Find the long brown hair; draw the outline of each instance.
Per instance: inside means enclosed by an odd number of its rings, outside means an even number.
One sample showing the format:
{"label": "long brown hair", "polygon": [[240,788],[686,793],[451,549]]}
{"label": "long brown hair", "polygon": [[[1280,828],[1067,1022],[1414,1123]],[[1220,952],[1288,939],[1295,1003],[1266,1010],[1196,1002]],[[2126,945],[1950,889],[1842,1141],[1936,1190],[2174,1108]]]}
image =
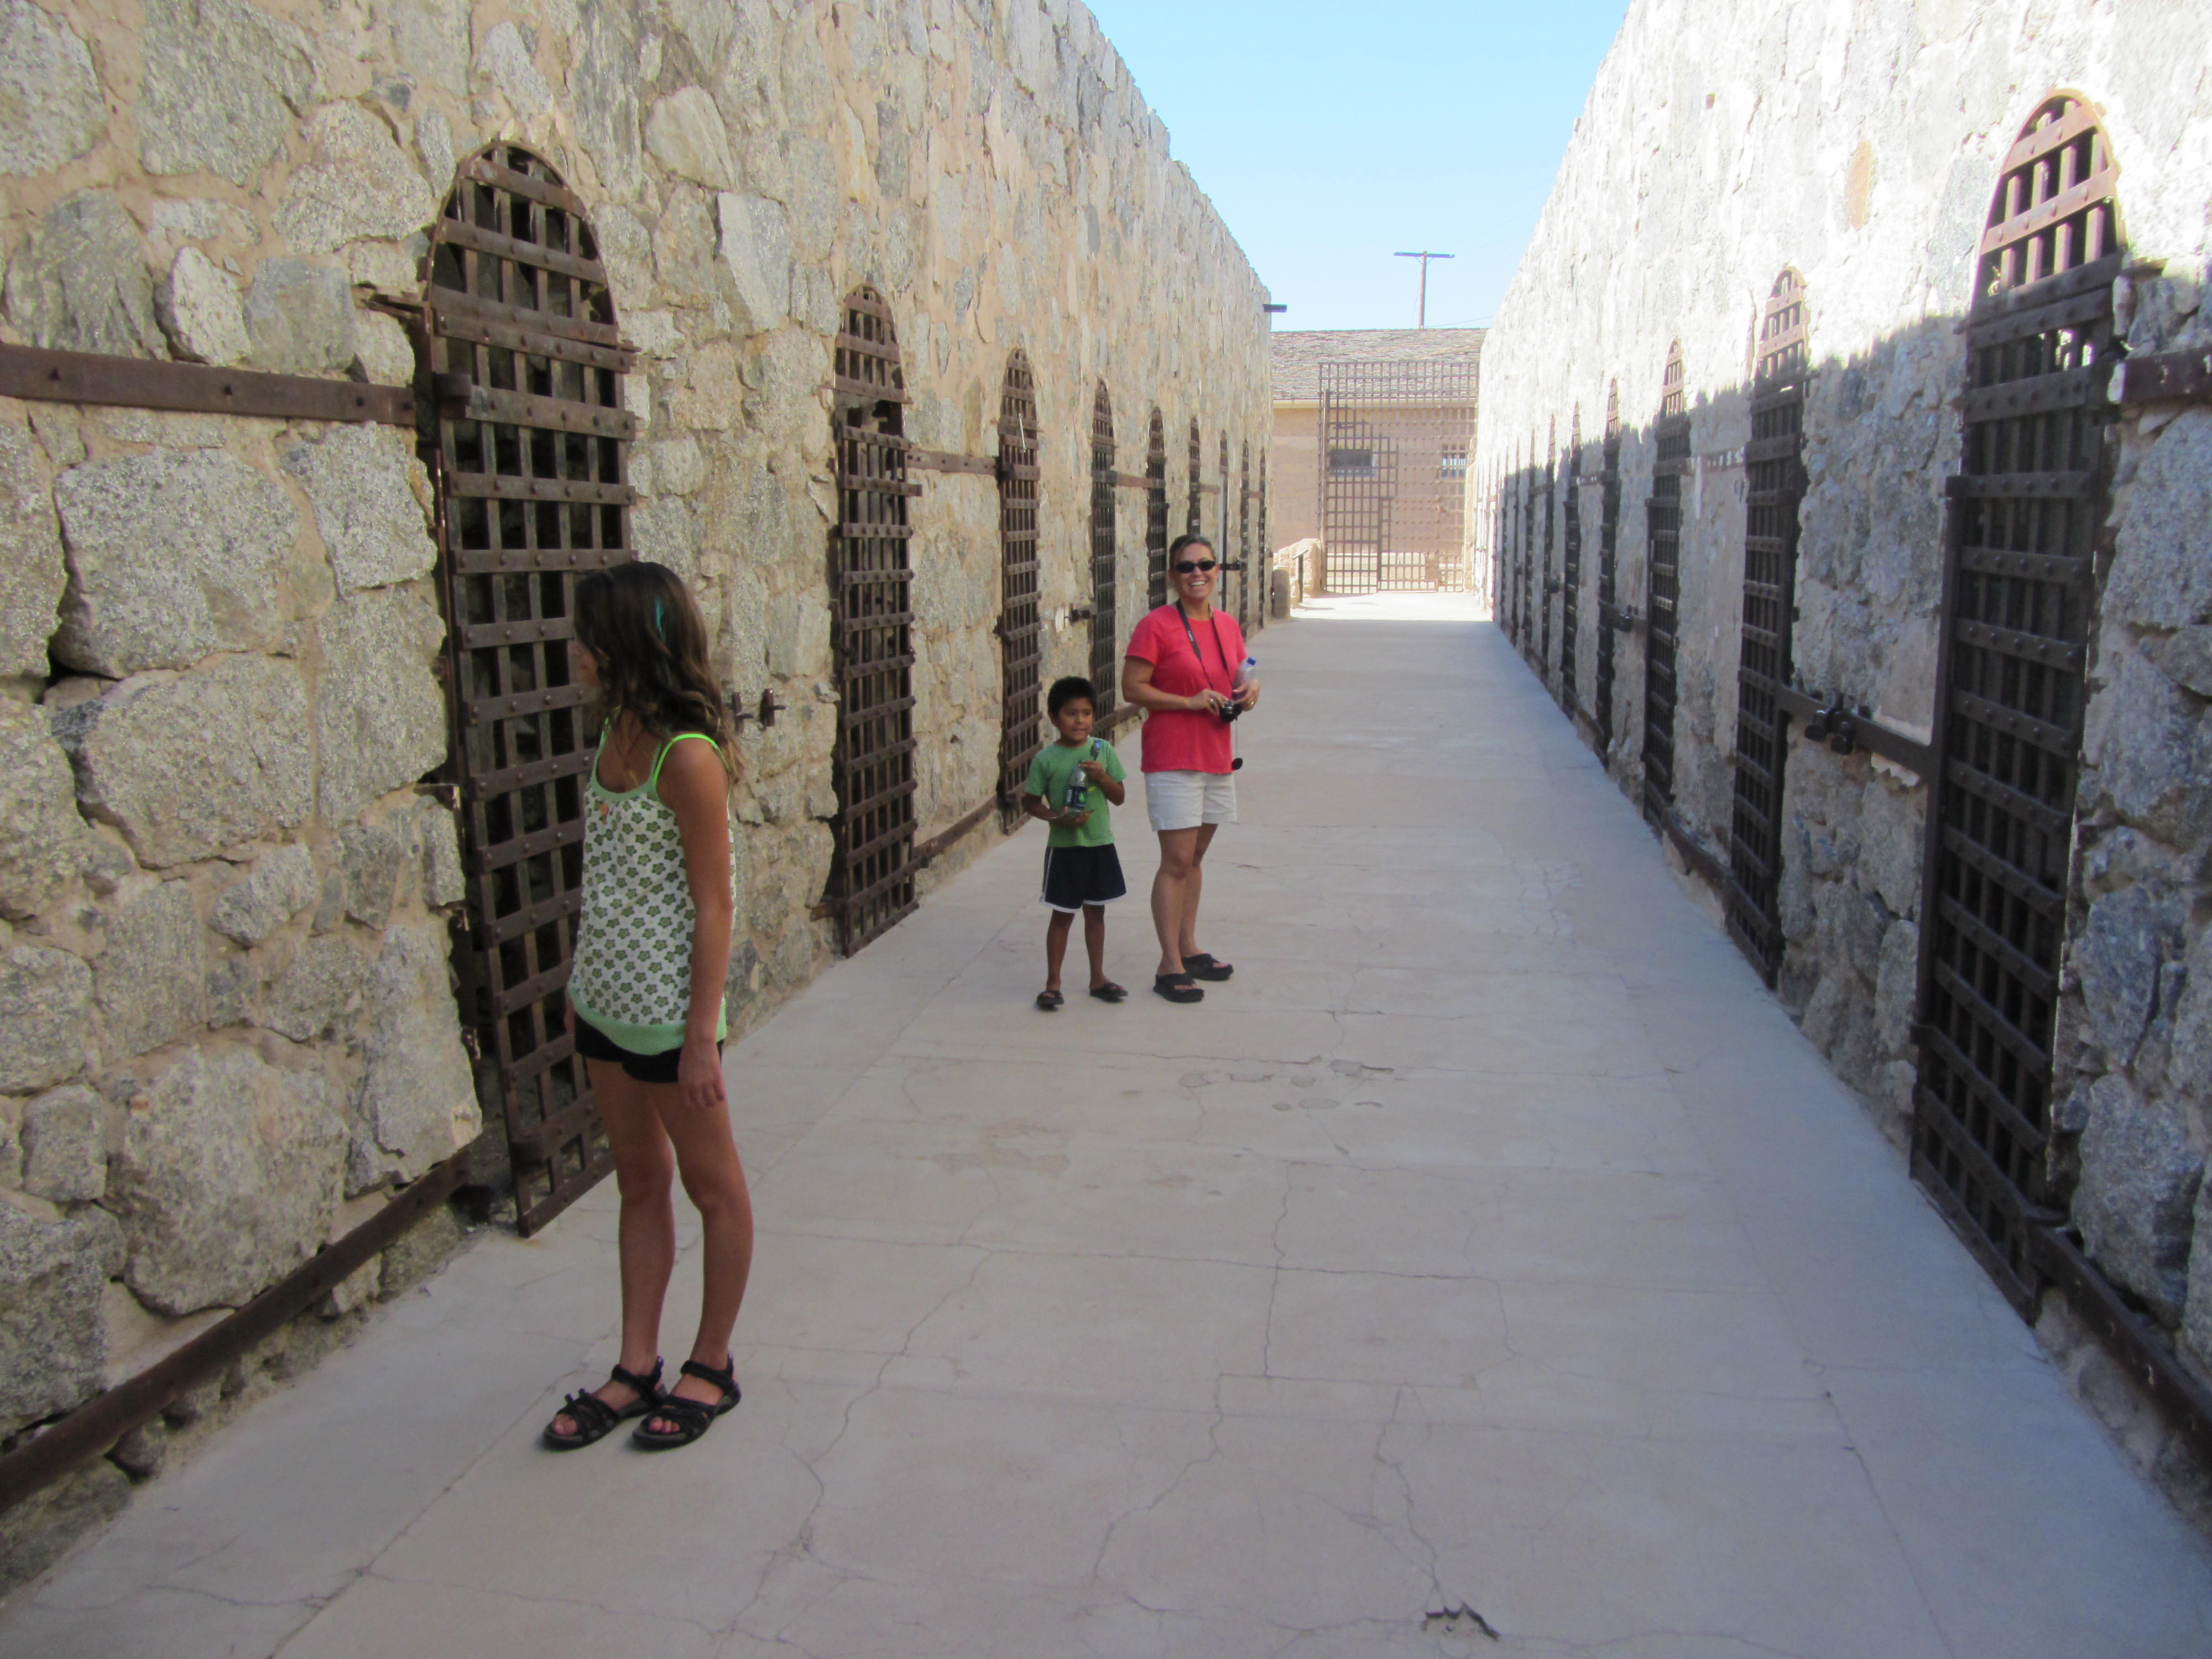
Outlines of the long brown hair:
{"label": "long brown hair", "polygon": [[662,742],[682,732],[703,732],[714,740],[733,780],[738,764],[732,726],[709,661],[706,627],[696,602],[680,577],[663,564],[641,561],[617,564],[584,576],[575,587],[575,629],[578,643],[593,652],[602,664],[602,711],[610,723],[626,712]]}

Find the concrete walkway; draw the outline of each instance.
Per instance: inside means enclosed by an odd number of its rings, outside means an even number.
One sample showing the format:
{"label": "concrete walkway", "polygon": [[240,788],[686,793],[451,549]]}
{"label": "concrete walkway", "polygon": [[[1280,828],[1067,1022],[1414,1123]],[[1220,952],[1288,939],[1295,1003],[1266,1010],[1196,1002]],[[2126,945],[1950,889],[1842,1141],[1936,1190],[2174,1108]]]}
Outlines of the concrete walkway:
{"label": "concrete walkway", "polygon": [[[1151,997],[1042,1015],[1036,830],[1001,848],[734,1051],[731,1073],[763,1231],[738,1354],[746,1403],[696,1449],[651,1458],[616,1442],[557,1458],[534,1443],[562,1391],[604,1374],[615,1319],[611,1196],[599,1194],[537,1241],[489,1237],[298,1386],[240,1423],[0,1617],[0,1650],[15,1659],[291,1658],[921,1659],[1609,1655],[1614,1659],[2200,1658],[2212,1650],[2212,1567],[2203,1547],[2067,1398],[2027,1333],[1907,1182],[1896,1157],[1664,867],[1653,842],[1493,629],[1448,602],[1346,603],[1262,636],[1268,705],[1244,732],[1243,813],[1209,864],[1206,943],[1240,971],[1194,1010]],[[1112,966],[1133,987],[1149,982],[1146,919],[1135,902],[1115,913]],[[1154,861],[1135,799],[1119,816],[1134,889]]]}

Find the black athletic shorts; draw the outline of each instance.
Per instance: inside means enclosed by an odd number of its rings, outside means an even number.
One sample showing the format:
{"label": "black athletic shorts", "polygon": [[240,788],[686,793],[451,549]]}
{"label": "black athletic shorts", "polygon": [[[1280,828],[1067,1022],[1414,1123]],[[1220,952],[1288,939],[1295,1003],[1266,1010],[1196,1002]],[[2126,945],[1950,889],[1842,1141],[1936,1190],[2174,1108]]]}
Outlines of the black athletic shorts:
{"label": "black athletic shorts", "polygon": [[1071,914],[1088,905],[1103,905],[1126,896],[1127,889],[1115,845],[1110,843],[1092,847],[1047,847],[1045,856],[1042,901],[1056,911]]}
{"label": "black athletic shorts", "polygon": [[[576,1053],[587,1059],[618,1062],[625,1073],[633,1079],[649,1084],[674,1084],[678,1081],[682,1048],[645,1055],[623,1048],[579,1015],[574,1021],[574,1045]],[[720,1054],[723,1045],[717,1042],[717,1054]]]}

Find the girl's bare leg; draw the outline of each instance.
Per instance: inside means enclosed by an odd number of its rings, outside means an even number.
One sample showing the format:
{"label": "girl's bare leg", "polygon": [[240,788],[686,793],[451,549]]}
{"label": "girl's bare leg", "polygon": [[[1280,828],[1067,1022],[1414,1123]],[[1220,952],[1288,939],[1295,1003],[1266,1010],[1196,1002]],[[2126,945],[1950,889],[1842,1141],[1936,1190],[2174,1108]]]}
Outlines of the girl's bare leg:
{"label": "girl's bare leg", "polygon": [[[672,1189],[677,1159],[650,1096],[655,1087],[630,1079],[617,1062],[592,1059],[586,1062],[614,1160],[619,1196],[618,1249],[622,1305],[621,1366],[636,1375],[648,1376],[659,1353],[659,1323],[677,1251]],[[624,1408],[637,1397],[628,1386],[611,1380],[594,1392],[611,1407]],[[553,1420],[556,1433],[574,1433],[577,1425],[564,1413]]]}
{"label": "girl's bare leg", "polygon": [[[748,1188],[727,1113],[720,1109],[704,1112],[684,1107],[678,1085],[645,1085],[673,1151],[678,1172],[702,1221],[703,1292],[700,1322],[689,1358],[720,1370],[730,1358],[732,1334],[748,1281],[754,1245],[754,1225]],[[685,1376],[674,1384],[671,1391],[709,1404],[721,1398],[715,1385]],[[658,1431],[675,1432],[680,1426],[668,1419],[650,1418],[646,1422]]]}

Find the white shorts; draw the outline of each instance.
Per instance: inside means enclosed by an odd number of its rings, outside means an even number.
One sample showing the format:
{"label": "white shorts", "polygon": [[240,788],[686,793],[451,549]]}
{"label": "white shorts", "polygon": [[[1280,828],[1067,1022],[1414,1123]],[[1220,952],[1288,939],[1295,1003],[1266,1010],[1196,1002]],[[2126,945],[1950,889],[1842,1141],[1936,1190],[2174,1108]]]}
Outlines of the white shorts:
{"label": "white shorts", "polygon": [[1175,831],[1236,821],[1237,811],[1233,775],[1186,769],[1145,773],[1147,812],[1154,832]]}

